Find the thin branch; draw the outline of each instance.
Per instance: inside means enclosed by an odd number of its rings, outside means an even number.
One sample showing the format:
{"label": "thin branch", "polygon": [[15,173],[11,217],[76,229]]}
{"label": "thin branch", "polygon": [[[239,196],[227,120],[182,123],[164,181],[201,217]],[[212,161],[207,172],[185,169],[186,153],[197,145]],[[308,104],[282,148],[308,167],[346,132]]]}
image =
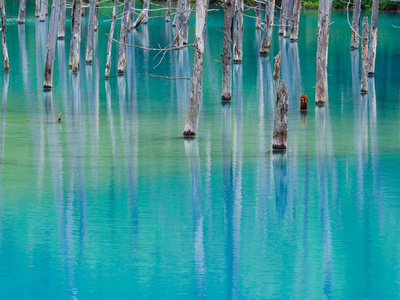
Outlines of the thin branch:
{"label": "thin branch", "polygon": [[161,78],[166,79],[179,80],[183,79],[184,80],[191,80],[191,78],[183,77],[171,77],[156,75],[150,74],[146,72],[147,75],[151,77]]}

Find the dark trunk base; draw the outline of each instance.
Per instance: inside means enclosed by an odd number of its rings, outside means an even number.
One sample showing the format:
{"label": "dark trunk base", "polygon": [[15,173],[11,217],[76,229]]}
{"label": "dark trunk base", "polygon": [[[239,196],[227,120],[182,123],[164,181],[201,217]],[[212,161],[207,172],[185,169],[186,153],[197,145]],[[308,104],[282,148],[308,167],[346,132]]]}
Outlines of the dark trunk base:
{"label": "dark trunk base", "polygon": [[314,105],[319,106],[325,106],[325,102],[321,101],[319,101],[314,103],[316,104]]}
{"label": "dark trunk base", "polygon": [[184,131],[183,133],[183,137],[186,138],[192,138],[196,137],[196,133],[193,132],[189,130],[188,131]]}
{"label": "dark trunk base", "polygon": [[231,100],[231,95],[222,95],[221,97],[221,101],[224,102],[230,102]]}
{"label": "dark trunk base", "polygon": [[288,148],[286,146],[282,145],[274,145],[272,147],[274,152],[275,151],[284,151]]}

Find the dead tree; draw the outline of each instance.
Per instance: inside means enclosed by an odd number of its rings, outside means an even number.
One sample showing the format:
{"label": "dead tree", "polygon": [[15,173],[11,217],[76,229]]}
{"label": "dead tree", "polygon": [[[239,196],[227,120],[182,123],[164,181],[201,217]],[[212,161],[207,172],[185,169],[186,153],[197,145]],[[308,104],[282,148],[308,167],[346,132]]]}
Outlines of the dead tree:
{"label": "dead tree", "polygon": [[278,33],[279,35],[283,35],[284,34],[285,24],[286,14],[287,6],[287,2],[290,0],[282,0],[281,3],[281,8],[279,24],[279,29]]}
{"label": "dead tree", "polygon": [[273,141],[272,146],[273,150],[283,150],[287,149],[287,142],[288,122],[289,100],[288,89],[284,81],[279,78],[277,85],[276,99],[275,114],[273,136]]}
{"label": "dead tree", "polygon": [[41,1],[40,12],[39,20],[40,22],[44,22],[46,17],[47,13],[46,14],[47,7],[46,3],[45,3]]}
{"label": "dead tree", "polygon": [[72,8],[71,38],[70,45],[69,64],[69,68],[73,68],[72,69],[73,74],[78,72],[80,56],[81,31],[81,20],[82,4],[82,0],[74,0]]}
{"label": "dead tree", "polygon": [[301,0],[294,0],[294,7],[292,19],[292,25],[290,37],[290,41],[297,41],[298,39],[299,24],[300,18],[301,4]]}
{"label": "dead tree", "polygon": [[134,28],[135,16],[135,0],[131,0],[130,8],[129,21],[129,30],[133,29]]}
{"label": "dead tree", "polygon": [[273,28],[274,15],[275,7],[275,0],[268,0],[266,5],[265,24],[262,40],[260,50],[260,55],[264,55],[269,54],[271,43]]}
{"label": "dead tree", "polygon": [[235,0],[226,0],[224,10],[224,17],[223,40],[222,67],[222,86],[221,101],[231,101],[232,79],[232,37],[233,19],[235,7]]}
{"label": "dead tree", "polygon": [[35,0],[35,17],[39,17],[40,15],[40,8],[41,0]]}
{"label": "dead tree", "polygon": [[190,0],[184,0],[185,4],[185,6],[184,11],[185,9],[184,16],[184,23],[182,24],[183,36],[183,44],[186,45],[188,44],[189,25],[190,11]]}
{"label": "dead tree", "polygon": [[18,24],[22,24],[25,23],[25,18],[26,4],[26,0],[20,0],[19,5],[19,11],[18,20]]}
{"label": "dead tree", "polygon": [[6,16],[4,4],[4,0],[0,0],[0,10],[2,26],[2,46],[4,62],[4,69],[7,73],[10,69],[9,68],[9,62],[7,46],[6,41]]}
{"label": "dead tree", "polygon": [[[141,23],[146,24],[147,22],[148,15],[149,3],[150,2],[146,1],[143,4],[143,9],[137,18],[133,25],[133,28],[137,28]],[[146,22],[143,21],[146,19]]]}
{"label": "dead tree", "polygon": [[60,3],[59,23],[58,26],[58,35],[57,33],[58,39],[64,39],[65,37],[65,33],[66,15],[66,0],[61,0]]}
{"label": "dead tree", "polygon": [[234,34],[234,40],[233,61],[234,63],[238,63],[242,62],[243,48],[243,15],[244,5],[243,0],[237,0],[236,3],[235,21]]}
{"label": "dead tree", "polygon": [[107,48],[107,60],[105,72],[105,79],[108,79],[110,74],[111,64],[112,43],[113,42],[112,40],[114,33],[115,26],[117,17],[118,5],[118,0],[114,0],[114,4],[112,16],[110,31],[108,43]]}
{"label": "dead tree", "polygon": [[144,16],[143,21],[142,19],[142,24],[147,24],[148,22],[148,12],[150,8],[150,1],[148,0],[144,0],[143,6]]}
{"label": "dead tree", "polygon": [[262,3],[259,1],[257,1],[256,14],[256,23],[255,25],[256,29],[261,29],[261,21],[262,17],[261,15]]}
{"label": "dead tree", "polygon": [[86,58],[86,64],[91,64],[92,60],[93,47],[95,18],[97,2],[97,0],[91,0],[90,3],[89,19],[88,34],[87,39]]}
{"label": "dead tree", "polygon": [[361,5],[361,0],[355,0],[354,3],[353,16],[352,25],[353,31],[352,29],[351,42],[351,49],[358,49],[359,47],[359,35],[358,37],[360,23]]}
{"label": "dead tree", "polygon": [[370,76],[374,76],[375,68],[376,49],[377,47],[377,31],[379,12],[379,0],[373,0],[371,18],[371,24],[370,39],[369,43],[368,60],[368,75]]}
{"label": "dead tree", "polygon": [[273,77],[275,78],[279,78],[280,73],[281,57],[281,53],[279,52],[277,56],[275,58],[274,70]]}
{"label": "dead tree", "polygon": [[366,15],[363,20],[362,27],[362,33],[361,54],[361,94],[367,94],[368,92],[368,51],[369,53],[368,45],[369,25],[368,18]]}
{"label": "dead tree", "polygon": [[51,14],[50,19],[49,32],[47,41],[46,58],[45,66],[44,81],[44,89],[47,90],[52,88],[53,78],[53,69],[55,54],[57,35],[57,29],[59,21],[60,4],[60,0],[53,0]]}
{"label": "dead tree", "polygon": [[190,96],[188,113],[186,123],[183,134],[184,137],[192,137],[196,136],[199,119],[202,94],[203,68],[204,56],[204,52],[206,33],[207,9],[207,0],[196,0],[196,24],[195,28],[194,51],[191,86],[190,89]]}
{"label": "dead tree", "polygon": [[170,13],[171,4],[171,0],[167,0],[166,5],[166,9],[165,22],[170,22],[170,17],[171,11]]}
{"label": "dead tree", "polygon": [[315,100],[316,105],[325,105],[325,90],[327,79],[327,63],[328,49],[330,28],[331,10],[332,4],[332,0],[320,0],[319,4],[318,23],[318,43],[317,47],[316,70]]}
{"label": "dead tree", "polygon": [[175,12],[177,12],[174,16],[173,22],[172,23],[172,27],[176,27],[179,17],[179,10],[181,6],[181,1],[182,1],[184,0],[179,0],[177,1],[177,5],[176,7],[177,11]]}
{"label": "dead tree", "polygon": [[121,23],[120,43],[119,46],[118,67],[118,74],[124,74],[125,72],[126,56],[126,48],[128,32],[129,22],[129,20],[130,0],[125,0],[124,2],[123,17]]}
{"label": "dead tree", "polygon": [[184,32],[185,18],[186,0],[180,0],[178,1],[177,14],[175,18],[174,17],[174,21],[176,24],[176,28],[175,32],[174,45],[175,47],[179,47],[183,46],[184,42]]}
{"label": "dead tree", "polygon": [[283,37],[285,38],[289,38],[290,34],[290,29],[291,17],[293,9],[293,0],[286,0],[285,3],[286,6],[284,16],[284,24]]}

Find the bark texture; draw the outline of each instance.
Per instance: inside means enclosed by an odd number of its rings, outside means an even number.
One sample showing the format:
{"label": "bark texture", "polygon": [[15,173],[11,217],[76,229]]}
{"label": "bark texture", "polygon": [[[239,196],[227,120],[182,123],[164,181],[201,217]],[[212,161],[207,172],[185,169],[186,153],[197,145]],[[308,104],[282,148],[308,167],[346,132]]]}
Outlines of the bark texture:
{"label": "bark texture", "polygon": [[190,0],[184,0],[185,4],[184,22],[182,26],[183,26],[183,44],[188,44],[189,23],[190,14],[191,12],[189,11],[190,7]]}
{"label": "bark texture", "polygon": [[269,54],[271,43],[273,28],[274,15],[275,7],[275,0],[268,0],[266,6],[265,25],[261,44],[260,51],[260,55],[265,55]]}
{"label": "bark texture", "polygon": [[274,72],[273,77],[275,78],[279,78],[280,74],[281,57],[281,53],[279,52],[277,56],[275,58]]}
{"label": "bark texture", "polygon": [[288,122],[289,100],[288,89],[284,81],[279,78],[277,85],[276,99],[275,114],[273,135],[273,139],[272,148],[275,150],[283,150],[287,149],[287,142]]}
{"label": "bark texture", "polygon": [[281,3],[280,19],[279,22],[279,29],[278,33],[279,35],[283,35],[284,34],[285,22],[286,16],[287,4],[288,0],[282,0]]}
{"label": "bark texture", "polygon": [[39,17],[40,15],[40,7],[41,1],[39,0],[35,0],[35,17]]}
{"label": "bark texture", "polygon": [[66,0],[61,0],[60,3],[59,23],[58,26],[58,39],[64,39],[65,37],[65,31],[66,13]]}
{"label": "bark texture", "polygon": [[146,1],[143,5],[143,9],[137,18],[133,25],[133,28],[137,28],[141,23],[146,24],[144,21],[146,19],[147,21],[148,13],[148,6],[146,6]]}
{"label": "bark texture", "polygon": [[355,0],[354,3],[353,15],[352,24],[352,28],[355,30],[353,31],[352,29],[351,41],[351,49],[358,49],[359,47],[359,38],[355,32],[359,33],[360,20],[361,8],[361,0]]}
{"label": "bark texture", "polygon": [[46,15],[47,5],[45,3],[41,2],[40,11],[39,21],[42,22],[44,22],[46,17]]}
{"label": "bark texture", "polygon": [[198,126],[200,111],[202,96],[203,68],[206,32],[207,10],[207,0],[196,0],[196,18],[194,46],[194,53],[191,84],[190,91],[190,96],[188,113],[186,123],[184,130],[183,136],[188,137],[192,137],[196,135]]}
{"label": "bark texture", "polygon": [[2,26],[2,45],[4,64],[4,69],[5,71],[9,71],[9,64],[8,51],[6,41],[6,16],[4,4],[4,0],[0,0],[0,10]]}
{"label": "bark texture", "polygon": [[298,39],[299,24],[300,18],[301,4],[301,0],[295,0],[294,2],[294,6],[292,20],[292,26],[291,30],[290,39],[292,41],[297,41]]}
{"label": "bark texture", "polygon": [[170,22],[170,16],[171,0],[167,0],[166,5],[166,11],[165,22]]}
{"label": "bark texture", "polygon": [[111,64],[112,42],[113,44],[112,38],[113,38],[116,21],[117,17],[118,5],[118,0],[114,0],[114,4],[112,16],[111,25],[110,30],[108,43],[107,48],[107,59],[105,73],[105,79],[108,79],[110,74]]}
{"label": "bark texture", "polygon": [[181,2],[184,0],[179,0],[177,1],[177,5],[176,7],[177,11],[175,12],[177,12],[174,16],[173,22],[172,23],[172,27],[176,27],[179,17],[179,10],[181,6]]}
{"label": "bark texture", "polygon": [[71,35],[70,47],[69,62],[69,66],[72,70],[73,74],[78,72],[80,56],[81,31],[81,20],[82,4],[82,0],[74,0],[72,8],[72,12]]}
{"label": "bark texture", "polygon": [[291,18],[293,10],[293,0],[286,0],[285,3],[286,5],[284,17],[284,24],[283,37],[285,38],[289,38],[290,34],[290,28]]}
{"label": "bark texture", "polygon": [[124,5],[122,23],[121,21],[121,25],[120,42],[123,44],[119,44],[119,48],[118,67],[118,74],[124,74],[125,72],[126,58],[126,47],[128,34],[129,20],[130,0],[125,0]]}
{"label": "bark texture", "polygon": [[93,45],[95,24],[95,18],[96,12],[97,0],[91,0],[90,2],[89,21],[86,52],[86,64],[91,64],[92,62]]}
{"label": "bark texture", "polygon": [[18,23],[21,24],[25,23],[25,18],[26,4],[26,0],[20,0],[19,4],[19,8]]}
{"label": "bark texture", "polygon": [[142,24],[147,24],[148,22],[148,11],[150,8],[150,1],[148,0],[144,0],[143,6],[144,16],[143,21],[142,19]]}
{"label": "bark texture", "polygon": [[135,18],[135,0],[131,0],[130,8],[129,23],[129,30],[133,29],[134,28]]}
{"label": "bark texture", "polygon": [[330,28],[331,10],[332,4],[331,0],[320,0],[319,4],[318,21],[318,43],[317,47],[316,68],[316,74],[315,97],[315,103],[318,105],[325,105],[325,91],[327,79],[327,64],[328,48]]}
{"label": "bark texture", "polygon": [[372,10],[371,17],[371,24],[370,39],[369,43],[368,62],[368,75],[370,76],[374,76],[375,68],[376,49],[377,47],[377,31],[378,27],[379,7],[379,0],[373,0]]}
{"label": "bark texture", "polygon": [[46,57],[45,67],[44,80],[44,89],[51,89],[52,87],[53,73],[53,69],[55,54],[57,35],[57,29],[59,21],[60,4],[60,0],[53,0],[53,7],[51,11],[49,31],[47,42]]}
{"label": "bark texture", "polygon": [[243,42],[243,15],[244,5],[243,0],[236,0],[235,24],[234,31],[234,40],[233,61],[234,63],[238,63],[242,62]]}
{"label": "bark texture", "polygon": [[369,48],[368,50],[368,45],[369,25],[368,18],[367,16],[363,18],[362,29],[362,33],[361,54],[361,94],[365,94],[368,93],[368,56]]}
{"label": "bark texture", "polygon": [[261,2],[258,1],[257,3],[256,14],[256,25],[255,23],[256,29],[261,29],[261,18],[262,20],[261,12],[261,8],[262,10],[261,5],[262,7]]}
{"label": "bark texture", "polygon": [[178,2],[177,13],[175,18],[174,21],[176,24],[174,43],[175,47],[179,47],[183,46],[184,42],[184,34],[185,14],[184,12],[186,8],[186,0],[179,0]]}
{"label": "bark texture", "polygon": [[235,3],[234,0],[226,0],[224,10],[224,17],[223,40],[222,67],[222,86],[221,101],[231,101],[232,79],[232,37],[233,19],[235,7]]}

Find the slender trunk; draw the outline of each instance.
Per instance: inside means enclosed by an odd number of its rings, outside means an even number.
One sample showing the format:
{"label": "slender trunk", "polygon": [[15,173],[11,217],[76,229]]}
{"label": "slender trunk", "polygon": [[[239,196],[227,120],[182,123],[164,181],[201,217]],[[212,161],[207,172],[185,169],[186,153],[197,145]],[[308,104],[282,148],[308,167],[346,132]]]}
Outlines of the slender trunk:
{"label": "slender trunk", "polygon": [[273,135],[273,139],[272,148],[275,150],[283,150],[287,149],[287,142],[288,122],[289,100],[288,89],[284,81],[279,78],[277,85],[276,99],[275,114]]}
{"label": "slender trunk", "polygon": [[58,26],[58,39],[64,39],[65,37],[65,32],[66,14],[66,1],[68,0],[61,0],[60,3],[59,23]]}
{"label": "slender trunk", "polygon": [[97,2],[97,0],[91,0],[90,3],[89,19],[88,34],[87,39],[86,58],[86,64],[91,64],[92,60],[93,46],[95,18]]}
{"label": "slender trunk", "polygon": [[281,3],[280,19],[279,22],[279,29],[278,33],[279,35],[283,35],[284,33],[285,24],[286,14],[287,4],[288,0],[282,0]]}
{"label": "slender trunk", "polygon": [[112,40],[114,32],[117,17],[118,5],[118,0],[114,0],[114,4],[112,16],[111,25],[110,30],[108,43],[107,48],[107,60],[105,74],[105,79],[108,79],[110,74],[111,64],[112,45],[113,41]]}
{"label": "slender trunk", "polygon": [[123,16],[121,24],[120,42],[123,43],[119,45],[118,70],[118,74],[124,74],[125,72],[126,56],[126,48],[125,44],[127,44],[127,40],[129,23],[130,0],[125,0],[124,3]]}
{"label": "slender trunk", "polygon": [[4,70],[8,72],[9,70],[9,64],[8,51],[6,41],[6,16],[4,4],[4,0],[0,0],[0,10],[2,26],[2,46],[4,62]]}
{"label": "slender trunk", "polygon": [[237,0],[236,2],[237,6],[236,7],[235,18],[234,39],[234,48],[233,61],[234,63],[238,63],[242,62],[243,42],[243,15],[244,5],[243,0]]}
{"label": "slender trunk", "polygon": [[287,0],[286,3],[285,17],[284,24],[285,24],[284,29],[283,37],[285,38],[289,38],[290,34],[291,18],[292,18],[293,10],[293,0]]}
{"label": "slender trunk", "polygon": [[317,47],[316,70],[315,100],[316,105],[325,105],[325,90],[327,79],[327,66],[328,48],[329,40],[332,0],[320,0],[319,4],[318,23],[318,43]]}
{"label": "slender trunk", "polygon": [[362,33],[361,54],[361,94],[365,94],[368,93],[368,51],[369,53],[368,45],[369,25],[368,18],[366,15],[363,20],[362,27]]}
{"label": "slender trunk", "polygon": [[281,53],[279,52],[277,56],[275,58],[274,72],[273,77],[275,78],[279,78],[280,74],[281,57]]}
{"label": "slender trunk", "polygon": [[69,67],[72,68],[72,72],[75,73],[77,72],[79,67],[80,53],[81,31],[81,18],[82,4],[82,0],[74,0],[72,10],[71,36],[70,46],[69,63]]}
{"label": "slender trunk", "polygon": [[178,0],[177,3],[176,10],[177,8],[176,12],[177,12],[174,16],[174,21],[173,19],[172,26],[175,27],[176,27],[179,17],[180,13],[179,15],[179,9],[180,9],[182,4],[180,3],[184,0]]}
{"label": "slender trunk", "polygon": [[148,0],[144,0],[143,6],[144,12],[144,17],[142,21],[142,24],[147,24],[148,22],[148,11],[150,8],[150,1]]}
{"label": "slender trunk", "polygon": [[135,18],[135,0],[131,0],[130,10],[129,21],[129,30],[133,29],[134,28]]}
{"label": "slender trunk", "polygon": [[171,4],[171,0],[167,0],[166,5],[166,11],[165,22],[170,22],[170,12]]}
{"label": "slender trunk", "polygon": [[[97,0],[97,2],[95,12],[94,28],[94,31],[97,31],[98,29],[98,21],[99,5]],[[132,0],[133,3],[136,3],[134,2],[136,1]]]}
{"label": "slender trunk", "polygon": [[40,7],[41,1],[39,0],[35,0],[35,17],[39,17],[40,15]]}
{"label": "slender trunk", "polygon": [[174,20],[175,21],[176,19],[176,26],[174,42],[175,47],[181,47],[184,43],[184,32],[185,18],[186,0],[179,0],[178,3],[177,12],[178,12]]}
{"label": "slender trunk", "polygon": [[47,41],[46,58],[45,66],[44,81],[44,89],[52,89],[53,73],[53,68],[55,55],[57,35],[57,29],[59,21],[60,4],[60,0],[53,0],[51,14],[50,19],[49,32]]}
{"label": "slender trunk", "polygon": [[188,11],[190,8],[190,0],[185,0],[185,11],[184,15],[183,34],[183,44],[187,44],[188,42],[189,25],[190,11]]}
{"label": "slender trunk", "polygon": [[222,86],[221,101],[231,101],[232,81],[232,39],[233,19],[235,8],[235,4],[234,0],[225,0],[224,17],[223,40],[222,66],[222,72],[223,76],[222,81]]}
{"label": "slender trunk", "polygon": [[45,3],[41,2],[40,11],[39,21],[42,22],[44,22],[46,17],[46,13],[47,5]]}
{"label": "slender trunk", "polygon": [[204,49],[206,34],[207,8],[207,0],[196,0],[196,23],[195,28],[194,51],[191,86],[190,89],[190,96],[188,113],[183,135],[186,137],[196,136],[198,126],[200,111],[202,96],[203,69],[204,55]]}
{"label": "slender trunk", "polygon": [[290,39],[292,41],[297,41],[298,39],[299,24],[300,18],[301,4],[301,0],[295,0],[294,3],[294,7],[292,21],[292,26],[291,30]]}
{"label": "slender trunk", "polygon": [[262,6],[261,2],[258,1],[257,3],[256,12],[256,22],[255,27],[256,25],[256,29],[260,29],[261,27],[261,18],[262,20],[261,11],[262,7],[260,6]]}
{"label": "slender trunk", "polygon": [[275,0],[268,0],[266,6],[265,25],[262,39],[260,51],[260,55],[264,55],[269,54],[271,43],[273,28],[274,15],[275,7]]}
{"label": "slender trunk", "polygon": [[377,29],[378,25],[379,9],[379,0],[373,0],[372,10],[371,17],[371,24],[370,39],[369,43],[368,62],[368,75],[370,76],[374,76],[375,70],[375,60],[376,56],[377,40]]}
{"label": "slender trunk", "polygon": [[19,5],[19,11],[18,20],[18,24],[22,24],[25,23],[25,18],[26,4],[26,0],[20,0]]}
{"label": "slender trunk", "polygon": [[351,49],[358,49],[359,47],[359,39],[358,35],[354,32],[355,30],[358,34],[359,32],[360,21],[361,7],[361,0],[355,0],[354,3],[353,18],[352,23],[352,27],[354,30],[353,32],[352,30],[351,41]]}
{"label": "slender trunk", "polygon": [[133,28],[137,28],[141,23],[145,24],[148,22],[144,23],[145,18],[147,20],[148,15],[148,11],[149,7],[146,5],[146,1],[143,5],[143,9],[137,18],[133,25]]}

